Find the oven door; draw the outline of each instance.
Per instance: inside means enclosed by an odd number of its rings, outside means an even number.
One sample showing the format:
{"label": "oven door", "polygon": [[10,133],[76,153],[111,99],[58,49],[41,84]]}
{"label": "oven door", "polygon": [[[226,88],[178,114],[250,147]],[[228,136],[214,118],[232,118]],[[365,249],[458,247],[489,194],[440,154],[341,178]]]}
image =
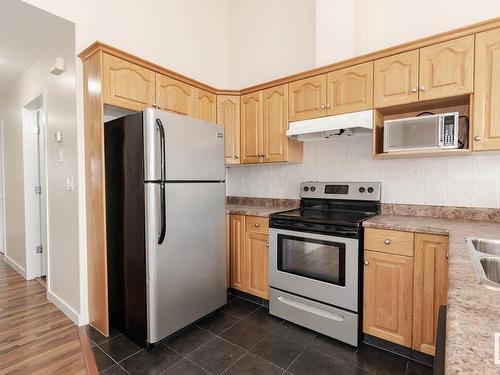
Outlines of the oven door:
{"label": "oven door", "polygon": [[274,288],[279,289],[356,312],[358,311],[358,263],[359,251],[357,239],[346,238],[329,235],[301,232],[289,230],[270,228],[269,275],[270,286]]}

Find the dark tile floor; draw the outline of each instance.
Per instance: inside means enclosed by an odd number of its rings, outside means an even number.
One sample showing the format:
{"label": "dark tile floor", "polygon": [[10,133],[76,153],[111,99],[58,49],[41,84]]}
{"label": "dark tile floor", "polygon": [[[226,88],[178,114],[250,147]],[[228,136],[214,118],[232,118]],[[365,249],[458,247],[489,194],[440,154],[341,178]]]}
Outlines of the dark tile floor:
{"label": "dark tile floor", "polygon": [[101,374],[113,375],[130,374],[163,374],[167,375],[180,374],[193,375],[204,374],[253,375],[266,374],[311,375],[334,374],[353,374],[428,375],[432,374],[432,368],[401,356],[390,353],[366,344],[361,344],[357,349],[322,335],[269,315],[267,308],[236,297],[217,312],[159,344],[146,352],[115,330],[106,338],[89,326],[87,332],[93,344],[93,349],[97,365]]}

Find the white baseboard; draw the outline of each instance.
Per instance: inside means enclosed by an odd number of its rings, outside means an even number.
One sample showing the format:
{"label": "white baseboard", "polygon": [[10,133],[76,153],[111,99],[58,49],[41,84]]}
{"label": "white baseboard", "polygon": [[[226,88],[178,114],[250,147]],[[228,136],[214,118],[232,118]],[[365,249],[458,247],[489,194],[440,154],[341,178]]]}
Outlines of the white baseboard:
{"label": "white baseboard", "polygon": [[49,291],[47,291],[47,297],[49,301],[50,301],[57,307],[74,322],[77,326],[80,325],[80,315],[71,307],[67,304],[59,297],[55,294]]}
{"label": "white baseboard", "polygon": [[7,255],[5,253],[4,257],[5,261],[15,270],[22,275],[23,278],[26,279],[26,273],[25,269]]}

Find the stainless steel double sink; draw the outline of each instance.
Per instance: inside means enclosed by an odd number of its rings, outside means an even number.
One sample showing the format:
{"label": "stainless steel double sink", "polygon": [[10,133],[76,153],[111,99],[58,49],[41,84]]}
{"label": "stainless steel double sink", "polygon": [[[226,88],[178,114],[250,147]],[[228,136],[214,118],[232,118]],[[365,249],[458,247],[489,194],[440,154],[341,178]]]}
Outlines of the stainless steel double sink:
{"label": "stainless steel double sink", "polygon": [[466,240],[468,251],[478,279],[479,283],[490,289],[500,291],[500,241],[495,240],[479,239],[468,237]]}

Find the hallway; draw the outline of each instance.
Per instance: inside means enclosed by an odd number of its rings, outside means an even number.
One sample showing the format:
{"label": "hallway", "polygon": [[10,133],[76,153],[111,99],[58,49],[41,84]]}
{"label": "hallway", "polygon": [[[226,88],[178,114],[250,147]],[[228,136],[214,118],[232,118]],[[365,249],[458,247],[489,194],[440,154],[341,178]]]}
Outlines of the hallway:
{"label": "hallway", "polygon": [[0,374],[86,374],[85,363],[81,350],[76,328],[72,321],[67,317],[50,302],[46,299],[46,290],[36,281],[26,281],[4,261],[4,257],[0,253]]}

